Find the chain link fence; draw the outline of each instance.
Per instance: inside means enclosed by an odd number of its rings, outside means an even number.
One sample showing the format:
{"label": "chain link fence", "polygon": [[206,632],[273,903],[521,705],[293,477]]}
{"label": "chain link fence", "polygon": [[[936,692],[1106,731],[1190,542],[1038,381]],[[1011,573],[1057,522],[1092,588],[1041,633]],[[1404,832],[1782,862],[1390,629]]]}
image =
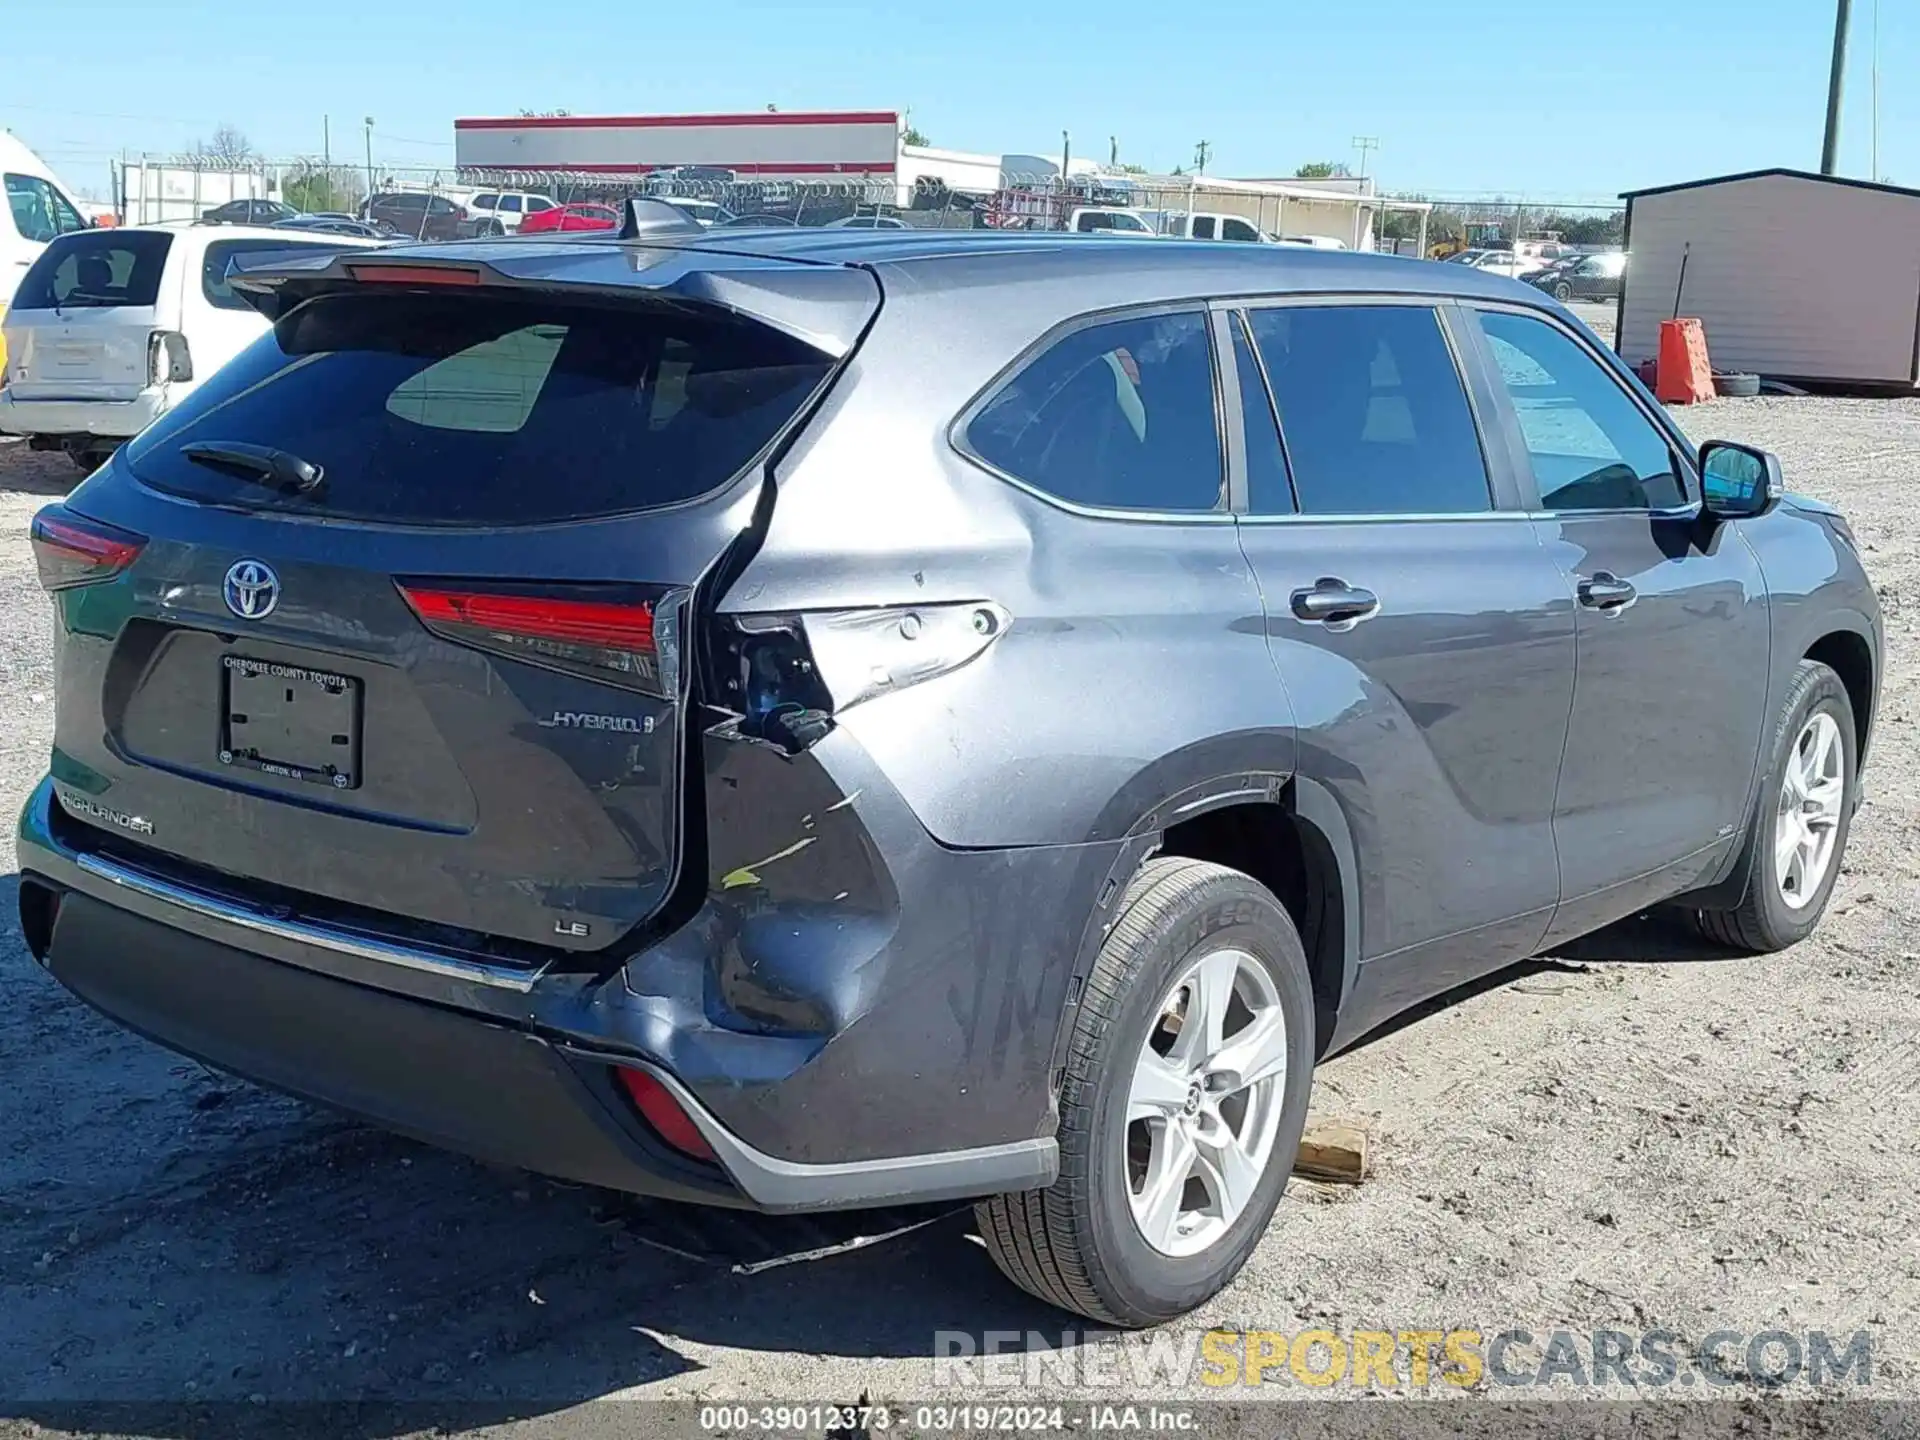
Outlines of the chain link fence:
{"label": "chain link fence", "polygon": [[648,196],[681,202],[705,223],[811,226],[847,225],[951,230],[1086,231],[1149,233],[1199,239],[1266,240],[1437,256],[1472,247],[1508,248],[1526,239],[1554,239],[1579,248],[1604,248],[1621,243],[1619,207],[1603,203],[1546,205],[1495,198],[1398,197],[1372,193],[1360,182],[1242,181],[1195,175],[1002,173],[992,191],[960,191],[931,176],[849,174],[778,180],[690,166],[640,173],[345,165],[314,160],[264,161],[227,171],[151,157],[116,167],[116,208],[123,223],[196,220],[212,208],[238,198],[275,199],[301,212],[366,216],[369,200],[400,195],[439,197],[439,224],[430,224],[427,209],[383,204],[377,213],[419,218],[401,228],[443,239],[457,223],[462,234],[504,233],[517,228],[530,196],[555,204],[600,204],[616,209],[632,196]]}

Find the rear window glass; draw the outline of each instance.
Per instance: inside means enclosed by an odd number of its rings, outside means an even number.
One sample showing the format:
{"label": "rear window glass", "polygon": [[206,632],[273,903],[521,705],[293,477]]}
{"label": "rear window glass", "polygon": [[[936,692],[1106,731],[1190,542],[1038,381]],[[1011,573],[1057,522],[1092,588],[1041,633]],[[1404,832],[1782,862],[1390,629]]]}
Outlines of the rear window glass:
{"label": "rear window glass", "polygon": [[[136,476],[157,488],[213,503],[410,524],[486,525],[551,523],[663,506],[698,496],[723,485],[758,455],[823,381],[833,362],[816,350],[762,326],[734,318],[536,299],[479,299],[469,295],[324,296],[296,309],[136,440],[125,452]],[[193,442],[234,442],[282,449],[324,470],[319,491],[299,497],[184,458],[180,447]]]}
{"label": "rear window glass", "polygon": [[123,230],[88,232],[63,237],[50,244],[24,275],[12,303],[14,309],[145,307],[155,304],[172,239],[167,233]]}

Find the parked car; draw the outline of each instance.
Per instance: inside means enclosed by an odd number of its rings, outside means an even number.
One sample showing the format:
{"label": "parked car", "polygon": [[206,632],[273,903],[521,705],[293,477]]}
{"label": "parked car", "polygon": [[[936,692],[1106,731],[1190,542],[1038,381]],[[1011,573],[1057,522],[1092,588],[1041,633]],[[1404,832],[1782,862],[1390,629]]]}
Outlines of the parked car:
{"label": "parked car", "polygon": [[1259,242],[1270,239],[1257,226],[1242,217],[1223,213],[1171,211],[1164,215],[1159,233],[1175,238]]}
{"label": "parked car", "polygon": [[447,197],[419,192],[400,191],[377,194],[363,204],[360,219],[389,226],[398,234],[416,240],[448,240],[475,233],[463,208]]}
{"label": "parked car", "polygon": [[56,619],[54,768],[28,798],[17,832],[21,926],[29,951],[77,996],[167,1046],[427,1140],[591,1185],[775,1212],[973,1197],[985,1249],[1017,1285],[1105,1325],[1151,1325],[1206,1302],[1258,1244],[1297,1156],[1315,1064],[1417,1002],[1660,903],[1738,951],[1777,951],[1815,928],[1841,869],[1877,708],[1884,640],[1878,602],[1841,513],[1783,490],[1778,460],[1742,444],[1692,444],[1621,362],[1535,290],[1477,271],[1249,246],[1121,245],[1033,233],[1014,246],[815,231],[652,242],[644,266],[615,238],[523,239],[508,263],[466,246],[406,246],[243,278],[274,328],[31,527]]}
{"label": "parked car", "polygon": [[755,214],[739,215],[716,223],[712,228],[734,229],[747,228],[795,228],[796,220],[790,216],[768,213]]}
{"label": "parked car", "polygon": [[1070,211],[1065,229],[1074,233],[1147,237],[1158,237],[1159,233],[1143,216],[1130,210],[1106,207],[1081,207]]}
{"label": "parked car", "polygon": [[1619,296],[1627,258],[1623,253],[1614,252],[1575,258],[1558,268],[1523,277],[1527,282],[1551,294],[1559,301],[1611,299]]}
{"label": "parked car", "polygon": [[526,216],[520,223],[519,233],[529,235],[543,232],[564,231],[568,232],[617,229],[621,222],[621,212],[613,206],[595,202],[581,202],[553,206]]}
{"label": "parked car", "polygon": [[307,214],[298,215],[275,222],[270,228],[336,234],[372,239],[386,239],[395,237],[392,228],[342,215]]}
{"label": "parked car", "polygon": [[294,217],[300,213],[294,206],[277,200],[261,198],[236,199],[208,209],[198,217],[201,223],[258,226],[267,226]]}
{"label": "parked car", "polygon": [[726,224],[736,218],[731,210],[713,201],[677,195],[666,195],[659,198],[683,211],[703,226],[709,227]]}
{"label": "parked car", "polygon": [[912,228],[904,221],[895,216],[887,215],[869,214],[865,215],[851,215],[829,222],[824,228],[840,229],[901,230]]}
{"label": "parked car", "polygon": [[152,226],[103,228],[58,236],[26,271],[3,325],[8,364],[0,397],[0,431],[29,437],[36,448],[64,450],[82,469],[92,469],[120,444],[187,397],[239,351],[270,328],[258,312],[234,294],[227,280],[228,268],[241,257],[273,251],[332,251],[366,242],[269,228]]}
{"label": "parked car", "polygon": [[494,191],[477,191],[466,203],[465,211],[470,233],[477,235],[499,235],[518,232],[526,218],[552,211],[557,205],[550,197],[528,192]]}

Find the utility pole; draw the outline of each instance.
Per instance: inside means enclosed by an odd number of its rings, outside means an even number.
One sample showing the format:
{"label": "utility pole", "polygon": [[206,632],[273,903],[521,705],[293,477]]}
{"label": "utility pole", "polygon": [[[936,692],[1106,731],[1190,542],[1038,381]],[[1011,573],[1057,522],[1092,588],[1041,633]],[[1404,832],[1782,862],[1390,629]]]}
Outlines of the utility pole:
{"label": "utility pole", "polygon": [[366,154],[367,197],[370,202],[374,194],[374,171],[371,148],[371,138],[375,122],[373,117],[367,115],[364,119]]}
{"label": "utility pole", "polygon": [[330,173],[330,117],[323,114],[323,168]]}
{"label": "utility pole", "polygon": [[1203,140],[1197,143],[1194,162],[1196,174],[1203,174],[1211,151],[1210,141]]}
{"label": "utility pole", "polygon": [[1880,112],[1879,95],[1878,37],[1880,5],[1878,0],[1873,0],[1872,11],[1871,64],[1870,78],[1871,92],[1871,173],[1869,178],[1877,182],[1881,180],[1878,151]]}
{"label": "utility pole", "polygon": [[1837,174],[1837,153],[1851,0],[1836,0],[1836,17],[1825,131],[1822,151],[1821,172],[1824,176]]}
{"label": "utility pole", "polygon": [[1356,136],[1351,141],[1352,146],[1359,154],[1359,163],[1358,178],[1365,179],[1368,172],[1368,159],[1369,153],[1379,148],[1380,142],[1378,137]]}
{"label": "utility pole", "polygon": [[1110,156],[1109,169],[1118,170],[1118,149],[1117,136],[1110,136]]}
{"label": "utility pole", "polygon": [[1060,174],[1061,185],[1064,189],[1068,176],[1070,165],[1070,136],[1068,130],[1062,129],[1062,154]]}

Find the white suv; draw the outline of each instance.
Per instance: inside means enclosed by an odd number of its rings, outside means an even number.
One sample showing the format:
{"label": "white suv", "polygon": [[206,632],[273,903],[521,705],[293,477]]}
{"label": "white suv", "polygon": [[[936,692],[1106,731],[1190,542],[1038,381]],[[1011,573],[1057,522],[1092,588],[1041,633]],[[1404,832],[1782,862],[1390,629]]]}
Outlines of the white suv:
{"label": "white suv", "polygon": [[499,234],[516,232],[526,215],[554,208],[556,202],[547,196],[525,192],[505,192],[481,191],[472,196],[465,207],[476,234]]}
{"label": "white suv", "polygon": [[122,441],[134,436],[270,327],[267,321],[230,288],[229,269],[239,257],[250,253],[357,248],[382,243],[358,238],[249,227],[171,224],[86,230],[55,237],[25,272],[4,321],[5,371],[0,377],[0,431],[31,437],[35,448],[60,449],[89,470]]}

